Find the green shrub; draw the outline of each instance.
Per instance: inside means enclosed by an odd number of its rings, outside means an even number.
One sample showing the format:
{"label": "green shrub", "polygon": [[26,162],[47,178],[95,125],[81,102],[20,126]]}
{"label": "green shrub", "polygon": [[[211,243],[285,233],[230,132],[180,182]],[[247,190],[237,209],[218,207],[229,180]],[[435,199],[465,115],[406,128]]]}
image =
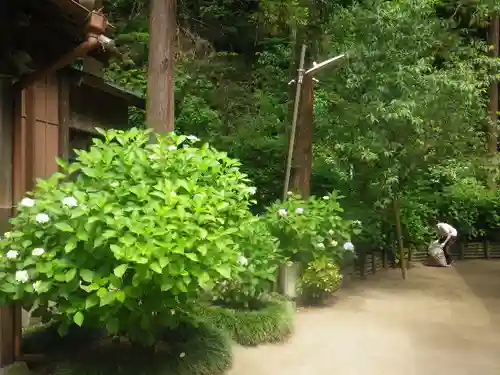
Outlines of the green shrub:
{"label": "green shrub", "polygon": [[287,260],[308,263],[317,255],[326,253],[340,263],[347,257],[352,259],[354,247],[350,241],[351,233],[358,234],[361,230],[361,222],[345,220],[341,217],[342,209],[338,201],[338,197],[332,193],[321,198],[311,197],[305,200],[291,194],[287,200],[283,202],[278,201],[269,208],[266,218],[271,234],[279,239],[280,251],[283,257]]}
{"label": "green shrub", "polygon": [[300,278],[297,286],[299,294],[308,302],[319,302],[330,296],[341,287],[342,275],[339,266],[325,256],[321,256],[309,263]]}
{"label": "green shrub", "polygon": [[[36,344],[35,338],[51,338],[43,342],[52,346],[43,346],[39,342],[37,353],[44,353],[52,375],[107,375],[111,374],[122,375],[215,375],[224,373],[232,364],[232,354],[231,341],[228,334],[203,322],[197,324],[182,323],[173,329],[162,332],[161,339],[163,343],[157,343],[155,349],[135,346],[125,342],[104,336],[89,342],[87,332],[79,333],[83,328],[72,328],[68,336],[60,338],[54,326],[46,327],[44,331],[38,331],[37,336],[27,338],[25,342]],[[83,341],[77,342],[76,337],[84,337]],[[57,352],[53,351],[54,347],[58,348]],[[64,346],[70,342],[69,348]]]}
{"label": "green shrub", "polygon": [[29,307],[36,303],[43,312],[52,301],[57,307],[49,317],[62,323],[59,327],[63,334],[71,324],[105,327],[110,333],[124,335],[136,342],[152,345],[163,327],[177,324],[191,304],[204,291],[225,280],[230,280],[233,272],[238,270],[239,248],[237,234],[249,214],[248,209],[255,189],[247,185],[248,179],[239,170],[240,163],[205,144],[199,148],[192,146],[197,138],[171,134],[159,136],[156,144],[150,144],[150,132],[134,129],[125,132],[113,130],[102,133],[104,140],[95,139],[90,151],[79,151],[77,161],[71,165],[61,162],[63,171],[38,184],[31,197],[21,200],[17,217],[12,220],[13,229],[1,240],[0,285],[2,303],[18,299]]}
{"label": "green shrub", "polygon": [[293,329],[295,307],[293,303],[282,299],[274,298],[266,301],[262,299],[260,308],[249,310],[234,309],[221,306],[204,304],[199,307],[198,314],[217,327],[228,332],[234,340],[241,345],[252,346],[264,343],[271,343],[282,342],[292,333]]}
{"label": "green shrub", "polygon": [[261,300],[267,293],[271,292],[273,285],[276,281],[278,265],[280,261],[277,240],[271,236],[265,223],[261,218],[256,217],[252,220],[247,221],[241,228],[239,234],[239,244],[242,250],[242,256],[239,263],[240,267],[239,272],[234,272],[232,280],[226,280],[219,284],[213,298],[217,303],[222,304],[228,307],[240,309],[251,309],[256,306],[260,306]]}

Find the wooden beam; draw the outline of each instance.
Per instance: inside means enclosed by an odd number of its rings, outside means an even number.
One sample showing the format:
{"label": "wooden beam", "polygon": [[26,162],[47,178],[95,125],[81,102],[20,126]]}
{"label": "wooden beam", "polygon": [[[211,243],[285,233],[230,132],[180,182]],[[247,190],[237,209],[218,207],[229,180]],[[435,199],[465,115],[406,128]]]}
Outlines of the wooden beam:
{"label": "wooden beam", "polygon": [[59,157],[68,162],[70,151],[69,136],[71,116],[70,103],[70,84],[67,77],[62,74],[58,74],[58,106],[59,114],[58,112],[59,132]]}

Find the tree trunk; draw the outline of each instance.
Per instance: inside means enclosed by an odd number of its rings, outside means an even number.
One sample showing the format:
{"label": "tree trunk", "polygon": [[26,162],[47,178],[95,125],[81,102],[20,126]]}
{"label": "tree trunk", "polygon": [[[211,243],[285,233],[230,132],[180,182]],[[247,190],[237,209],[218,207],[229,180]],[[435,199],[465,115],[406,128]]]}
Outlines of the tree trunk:
{"label": "tree trunk", "polygon": [[177,26],[176,21],[176,0],[152,0],[150,11],[150,28],[148,80],[147,95],[147,111],[146,118],[148,126],[156,132],[169,132],[174,130],[174,76],[175,42]]}
{"label": "tree trunk", "polygon": [[400,215],[399,202],[397,198],[393,198],[393,203],[395,219],[396,231],[398,241],[398,245],[400,254],[400,262],[402,277],[404,279],[406,279],[407,275],[404,246],[403,239],[403,235],[401,225]]}
{"label": "tree trunk", "polygon": [[[490,99],[489,111],[490,117],[490,123],[487,130],[487,144],[489,168],[488,169],[487,184],[490,190],[496,190],[497,164],[497,145],[498,139],[497,135],[498,109],[498,83],[495,79],[490,85],[489,95]],[[492,16],[488,35],[489,43],[492,46],[491,55],[494,59],[499,57],[499,16],[496,14]]]}

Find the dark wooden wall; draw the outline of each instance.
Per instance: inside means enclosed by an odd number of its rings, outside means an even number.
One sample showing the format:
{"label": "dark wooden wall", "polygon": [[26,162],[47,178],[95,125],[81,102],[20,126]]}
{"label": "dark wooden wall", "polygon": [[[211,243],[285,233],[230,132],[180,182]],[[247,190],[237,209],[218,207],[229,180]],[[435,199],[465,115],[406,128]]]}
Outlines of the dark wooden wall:
{"label": "dark wooden wall", "polygon": [[[12,188],[13,148],[13,143],[14,115],[13,110],[14,98],[10,81],[0,80],[0,236],[8,229],[8,220],[12,214],[12,206],[13,192]],[[12,362],[14,354],[14,308],[11,306],[0,307],[0,367]]]}

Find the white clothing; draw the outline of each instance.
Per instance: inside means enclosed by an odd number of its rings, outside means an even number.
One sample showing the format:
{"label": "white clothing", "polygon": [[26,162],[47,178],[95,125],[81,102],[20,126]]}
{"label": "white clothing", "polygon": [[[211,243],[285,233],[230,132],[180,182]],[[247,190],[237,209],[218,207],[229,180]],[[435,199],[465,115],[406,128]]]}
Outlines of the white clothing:
{"label": "white clothing", "polygon": [[456,229],[450,225],[446,223],[441,222],[437,224],[437,227],[440,233],[445,236],[450,237],[457,237],[457,233],[458,234]]}

